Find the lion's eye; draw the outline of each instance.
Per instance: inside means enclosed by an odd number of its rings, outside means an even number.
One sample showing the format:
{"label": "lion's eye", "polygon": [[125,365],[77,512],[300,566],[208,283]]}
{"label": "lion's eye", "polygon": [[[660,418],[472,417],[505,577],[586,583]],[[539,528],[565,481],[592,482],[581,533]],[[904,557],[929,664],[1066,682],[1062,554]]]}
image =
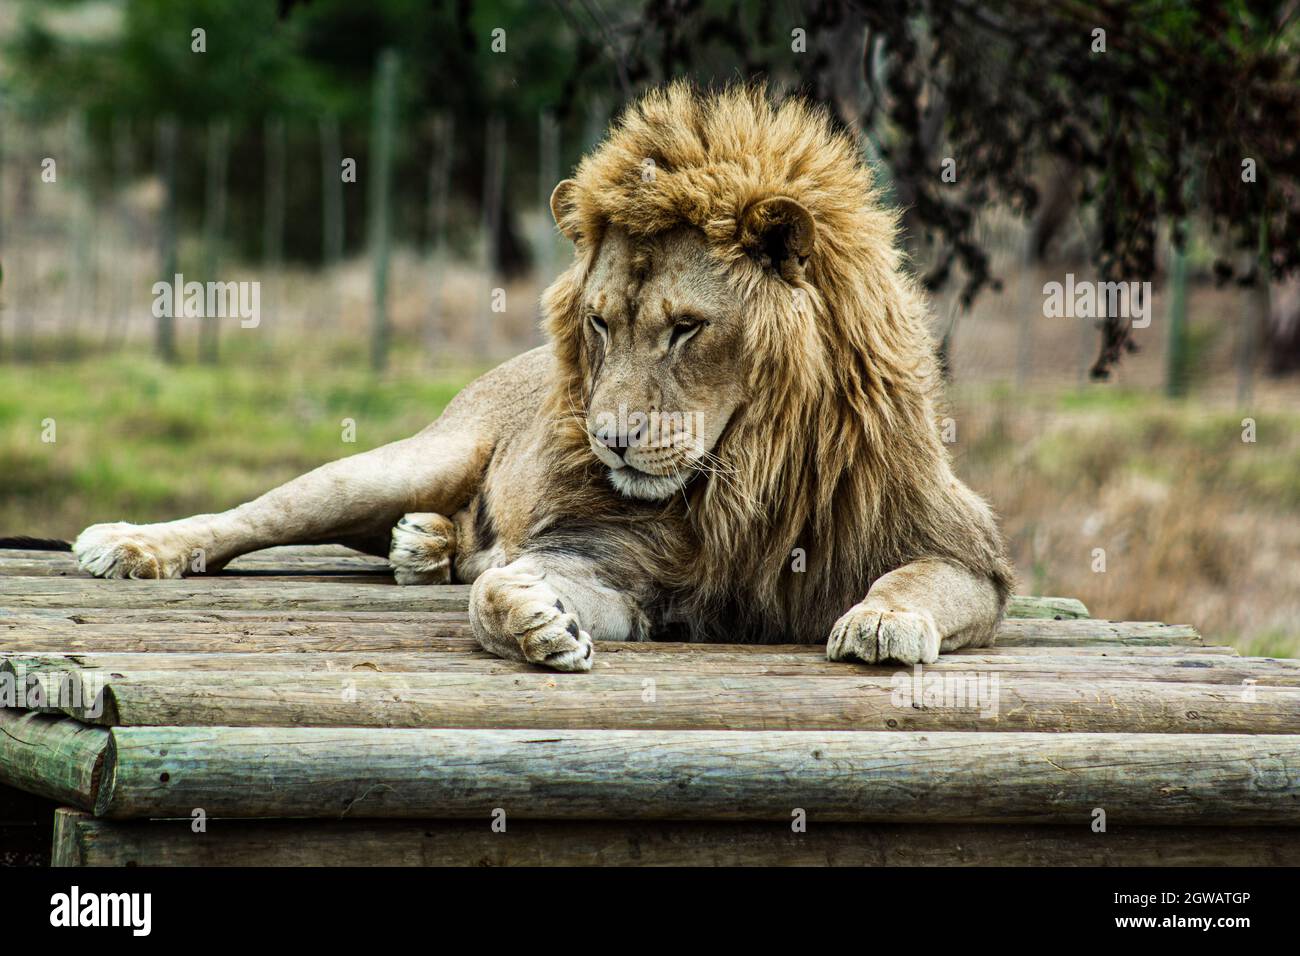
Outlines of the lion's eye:
{"label": "lion's eye", "polygon": [[594,314],[589,316],[589,322],[591,326],[597,333],[603,337],[607,336],[608,332],[608,327],[604,320]]}
{"label": "lion's eye", "polygon": [[698,332],[705,324],[702,320],[690,319],[681,319],[674,324],[670,339],[670,348],[684,342]]}

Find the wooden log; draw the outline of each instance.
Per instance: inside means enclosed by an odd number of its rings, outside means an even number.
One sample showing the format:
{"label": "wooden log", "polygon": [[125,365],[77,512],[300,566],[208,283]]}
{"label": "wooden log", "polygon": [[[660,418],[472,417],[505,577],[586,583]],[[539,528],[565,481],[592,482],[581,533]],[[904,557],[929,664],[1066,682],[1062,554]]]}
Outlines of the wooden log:
{"label": "wooden log", "polygon": [[1010,599],[1006,611],[1006,616],[1010,618],[1046,618],[1060,620],[1088,618],[1090,613],[1082,602],[1072,598],[1013,595]]}
{"label": "wooden log", "polygon": [[104,754],[108,741],[108,732],[99,727],[90,727],[66,718],[0,708],[0,783],[63,803],[85,808],[93,808],[100,782]]}
{"label": "wooden log", "polygon": [[411,588],[380,579],[351,582],[265,582],[257,579],[204,576],[173,580],[137,581],[47,577],[0,577],[0,605],[12,608],[81,608],[218,609],[388,611],[466,611],[468,586]]}
{"label": "wooden log", "polygon": [[1015,644],[970,650],[963,649],[955,652],[955,656],[973,653],[992,655],[1032,655],[1058,657],[1073,656],[1106,659],[1123,659],[1157,657],[1181,657],[1191,654],[1199,657],[1208,655],[1233,657],[1240,656],[1234,647],[1222,645],[1196,644],[1162,646],[1158,645],[1098,644],[1075,646],[1053,644],[1042,646],[1023,644]]}
{"label": "wooden log", "polygon": [[[307,548],[291,547],[267,549],[234,559],[219,573],[220,577],[273,575],[280,576],[391,575],[391,569],[386,559],[351,551],[340,547],[324,546]],[[16,549],[0,551],[0,576],[75,576],[89,580],[90,576],[79,569],[74,555],[69,552]]]}
{"label": "wooden log", "polygon": [[[12,652],[189,652],[193,653],[360,652],[373,653],[443,651],[466,653],[476,649],[465,614],[455,612],[350,614],[345,612],[151,611],[144,609],[85,609],[0,611],[0,645]],[[1199,655],[1237,655],[1232,647],[1208,645],[1190,628],[1165,628],[1158,639],[1144,636],[1145,625],[1085,622],[1021,621],[1005,623],[1004,627],[1017,626],[1004,645],[957,652],[996,655],[1043,654],[1053,656],[1137,657]],[[707,653],[714,649],[730,653],[801,652],[816,656],[824,653],[823,645],[687,645],[665,642],[648,644],[614,643],[598,645],[603,655],[643,653],[653,648],[666,653]],[[1077,625],[1104,626],[1107,637],[1092,639],[1081,633],[1075,646],[1055,631]],[[1168,640],[1168,645],[1146,642],[1155,639]]]}
{"label": "wooden log", "polygon": [[[344,673],[357,670],[391,673],[444,673],[501,674],[546,672],[534,664],[503,660],[469,648],[461,650],[417,652],[193,653],[124,653],[16,654],[0,651],[0,674],[11,673],[18,679],[29,673],[81,671],[243,671]],[[974,652],[947,656],[925,668],[926,672],[975,672],[1045,678],[1084,678],[1241,685],[1250,679],[1269,686],[1300,686],[1300,661],[1197,655],[1151,659],[1073,655],[979,654]],[[842,678],[859,674],[890,678],[900,670],[897,666],[827,661],[820,647],[798,647],[794,652],[728,653],[724,644],[702,653],[683,653],[651,647],[648,652],[624,654],[598,643],[593,672],[620,674],[680,673],[718,675],[723,674]]]}
{"label": "wooden log", "polygon": [[[130,627],[48,625],[37,628],[0,628],[0,639],[6,649],[16,653],[68,652],[237,653],[359,652],[363,653],[428,652],[467,654],[479,650],[465,623],[431,621],[421,630],[398,627],[380,628],[328,629],[250,624],[243,629],[188,627],[177,628],[146,625]],[[985,654],[1115,657],[1210,655],[1235,656],[1232,648],[1207,646],[1061,646],[1039,647],[1020,645],[979,649]],[[630,644],[601,644],[596,648],[605,658],[617,654],[635,654]],[[711,653],[700,646],[664,644],[653,645],[667,653]],[[721,651],[743,653],[752,647],[755,652],[782,646],[711,645]],[[811,655],[825,654],[822,645],[806,645]]]}
{"label": "wooden log", "polygon": [[1099,834],[1084,826],[1014,826],[816,823],[797,834],[785,823],[711,822],[630,822],[525,820],[509,823],[505,832],[495,832],[483,821],[282,821],[208,820],[206,832],[194,833],[191,820],[108,821],[66,807],[56,812],[53,866],[771,866],[1300,866],[1300,827],[1118,827]]}
{"label": "wooden log", "polygon": [[794,810],[805,809],[810,826],[830,822],[1061,823],[1087,827],[1097,808],[1105,809],[1108,825],[1300,825],[1300,739],[1294,736],[1028,733],[833,733],[725,731],[405,730],[171,727],[113,729],[95,815],[109,818],[188,817],[199,807],[210,817],[325,817],[474,818],[486,823],[498,808],[510,818],[750,820],[790,821]]}
{"label": "wooden log", "polygon": [[1043,678],[975,671],[900,671],[894,676],[819,677],[814,684],[794,677],[736,676],[519,673],[507,676],[454,673],[328,673],[152,671],[108,673],[96,690],[62,709],[79,720],[109,726],[560,728],[697,730],[942,731],[1035,731],[1121,733],[1300,733],[1300,688],[1154,682],[1092,678]]}
{"label": "wooden log", "polygon": [[[39,629],[67,631],[70,624],[85,632],[83,625],[98,625],[101,633],[146,633],[150,624],[174,631],[212,633],[223,630],[240,633],[255,629],[260,632],[295,633],[353,632],[359,634],[408,632],[420,640],[430,626],[459,625],[461,634],[468,635],[468,618],[463,609],[421,612],[267,610],[147,608],[126,609],[112,608],[26,608],[0,611],[0,629]],[[1002,622],[997,638],[996,647],[1107,645],[1159,646],[1180,645],[1200,648],[1208,645],[1193,627],[1155,622],[1118,622],[1090,620],[1061,621],[1027,619]],[[651,642],[664,646],[673,642]]]}
{"label": "wooden log", "polygon": [[[0,606],[11,608],[142,608],[283,610],[400,611],[467,610],[469,585],[430,587],[403,587],[386,580],[347,582],[273,582],[218,576],[203,576],[174,580],[144,581],[0,576]],[[1069,599],[1019,598],[1014,603],[1012,617],[1080,617],[1063,610]]]}
{"label": "wooden log", "polygon": [[[287,546],[252,553],[233,560],[217,577],[223,580],[232,576],[263,575],[328,575],[363,572],[390,576],[391,570],[386,559],[358,553],[336,546],[303,547]],[[69,552],[17,550],[0,553],[0,576],[73,576],[93,580],[78,568],[75,557]],[[1067,598],[1020,596],[1011,597],[1007,613],[1013,619],[1048,619],[1065,620],[1089,618],[1087,609],[1079,600]],[[205,576],[194,580],[210,580],[214,576]]]}

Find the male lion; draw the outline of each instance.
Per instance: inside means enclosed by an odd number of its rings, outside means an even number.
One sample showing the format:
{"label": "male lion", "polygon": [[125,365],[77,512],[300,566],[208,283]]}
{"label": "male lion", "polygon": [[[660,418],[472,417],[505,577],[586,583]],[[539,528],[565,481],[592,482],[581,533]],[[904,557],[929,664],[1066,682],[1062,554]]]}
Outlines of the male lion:
{"label": "male lion", "polygon": [[936,373],[922,296],[900,266],[893,215],[881,208],[853,142],[816,109],[794,100],[775,105],[760,90],[737,88],[711,96],[677,84],[642,97],[551,198],[560,231],[575,244],[575,259],[542,298],[550,344],[513,359],[470,385],[419,435],[317,469],[231,511],[151,525],[103,524],[87,528],[73,545],[84,569],[105,577],[177,577],[195,548],[217,569],[239,554],[274,545],[333,542],[388,556],[400,584],[471,582],[470,617],[478,642],[497,655],[571,671],[592,668],[593,641],[674,636],[697,641],[822,642],[831,660],[933,662],[942,651],[991,643],[1010,588],[1011,572],[992,513],[953,473],[935,424]]}

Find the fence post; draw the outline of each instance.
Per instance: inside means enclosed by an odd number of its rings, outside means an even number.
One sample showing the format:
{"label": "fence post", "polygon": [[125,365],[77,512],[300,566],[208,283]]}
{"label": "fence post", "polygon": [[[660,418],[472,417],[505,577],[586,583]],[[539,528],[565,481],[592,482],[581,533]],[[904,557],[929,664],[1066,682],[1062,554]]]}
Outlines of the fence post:
{"label": "fence post", "polygon": [[8,120],[5,98],[0,93],[0,362],[5,359],[4,326],[9,303],[4,284],[4,266],[13,264],[8,259],[5,244],[7,222],[6,217],[4,182],[5,163],[7,158],[4,135]]}
{"label": "fence post", "polygon": [[[538,198],[540,210],[540,223],[538,229],[538,270],[544,288],[555,279],[556,263],[556,230],[550,213],[549,200],[551,192],[559,181],[560,153],[559,127],[553,113],[544,110],[539,116],[539,179]],[[535,323],[532,334],[534,342],[541,337],[541,327]]]}
{"label": "fence post", "polygon": [[1170,268],[1170,291],[1171,297],[1166,348],[1165,377],[1165,392],[1168,397],[1179,398],[1186,395],[1188,386],[1187,365],[1188,357],[1187,305],[1186,298],[1187,276],[1187,257],[1185,251],[1171,241]]}
{"label": "fence post", "polygon": [[338,118],[332,115],[321,117],[319,123],[322,169],[322,261],[327,266],[335,265],[342,258],[343,246],[343,213],[341,167],[342,159]]}
{"label": "fence post", "polygon": [[[157,168],[162,181],[164,193],[158,240],[159,267],[162,281],[173,283],[177,268],[176,229],[177,201],[176,167],[177,125],[174,117],[164,116],[158,121],[157,136]],[[160,357],[169,363],[177,360],[174,316],[169,313],[156,317],[155,334],[155,347]]]}
{"label": "fence post", "polygon": [[398,55],[393,49],[386,49],[380,54],[374,89],[374,117],[372,137],[369,201],[370,235],[373,275],[372,350],[372,366],[375,371],[383,371],[387,367],[389,340],[388,313],[389,224],[390,184],[395,115],[396,80],[398,68]]}
{"label": "fence post", "polygon": [[1032,245],[1032,234],[1026,229],[1020,256],[1020,273],[1017,285],[1018,293],[1017,340],[1015,376],[1017,391],[1027,388],[1032,369],[1033,353],[1033,319],[1036,312],[1035,305],[1039,300],[1036,286],[1037,274]]}
{"label": "fence post", "polygon": [[128,267],[110,269],[110,300],[103,345],[106,350],[112,349],[127,337],[130,311],[130,277],[129,258],[135,251],[135,237],[129,214],[126,192],[133,167],[133,147],[129,121],[121,116],[114,116],[112,124],[112,204],[121,248],[128,259]]}
{"label": "fence post", "polygon": [[277,317],[281,298],[285,217],[285,179],[286,135],[283,117],[268,117],[264,125],[265,147],[263,236],[262,241],[266,292],[264,314],[272,320],[272,328]]}
{"label": "fence post", "polygon": [[428,250],[430,280],[429,305],[426,321],[425,339],[426,359],[431,361],[445,338],[442,327],[443,321],[441,302],[446,253],[446,233],[448,213],[450,174],[454,149],[455,123],[452,114],[440,114],[434,117],[432,130],[434,155],[430,168],[426,239]]}
{"label": "fence post", "polygon": [[495,115],[488,118],[485,140],[485,164],[482,209],[482,274],[487,282],[487,295],[482,298],[481,319],[478,326],[475,347],[477,357],[486,358],[492,350],[495,340],[494,290],[498,287],[499,273],[497,269],[503,201],[505,155],[505,124],[502,117]]}
{"label": "fence post", "polygon": [[77,112],[68,118],[66,132],[66,146],[67,164],[64,172],[66,188],[71,200],[72,262],[65,288],[62,349],[66,355],[76,354],[81,313],[86,307],[88,286],[93,300],[94,272],[92,240],[93,224],[93,209],[89,190],[88,167],[86,141],[87,137],[85,113]]}
{"label": "fence post", "polygon": [[[208,122],[204,230],[204,278],[200,281],[217,282],[221,261],[221,245],[225,229],[228,182],[227,172],[230,129],[229,119],[219,118]],[[218,359],[220,327],[220,317],[205,314],[200,320],[199,352],[201,361],[214,364]]]}
{"label": "fence post", "polygon": [[1266,333],[1271,311],[1271,293],[1270,240],[1268,226],[1268,204],[1266,199],[1262,209],[1256,248],[1256,282],[1249,288],[1246,312],[1240,327],[1237,368],[1237,401],[1239,406],[1244,406],[1252,400],[1254,380],[1260,344]]}

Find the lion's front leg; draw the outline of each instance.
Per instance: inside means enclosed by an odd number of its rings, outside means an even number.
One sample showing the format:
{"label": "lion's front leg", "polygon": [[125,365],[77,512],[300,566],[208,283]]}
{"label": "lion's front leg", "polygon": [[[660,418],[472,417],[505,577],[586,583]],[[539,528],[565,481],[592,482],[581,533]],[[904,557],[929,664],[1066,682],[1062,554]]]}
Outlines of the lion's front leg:
{"label": "lion's front leg", "polygon": [[593,640],[626,640],[635,635],[638,614],[631,599],[600,580],[593,562],[583,558],[546,552],[524,555],[506,566],[486,570],[475,580],[470,599],[470,619],[475,636],[483,648],[503,658],[527,661],[565,671],[588,671],[593,666]]}
{"label": "lion's front leg", "polygon": [[878,578],[865,598],[834,623],[826,649],[829,660],[857,660],[869,663],[892,661],[906,664],[933,663],[941,653],[967,646],[985,646],[991,643],[1004,605],[992,580],[943,559],[922,559]]}
{"label": "lion's front leg", "polygon": [[[96,524],[83,531],[72,547],[83,569],[99,577],[170,578],[219,569],[241,554],[277,545],[329,543],[369,543],[385,539],[404,514],[429,520],[402,529],[401,541],[393,541],[399,567],[409,557],[410,580],[440,581],[439,557],[449,558],[455,542],[446,534],[450,524],[440,515],[453,513],[468,500],[490,453],[490,442],[468,424],[458,429],[435,430],[329,463],[228,511],[154,524]],[[424,531],[426,547],[400,548]]]}

